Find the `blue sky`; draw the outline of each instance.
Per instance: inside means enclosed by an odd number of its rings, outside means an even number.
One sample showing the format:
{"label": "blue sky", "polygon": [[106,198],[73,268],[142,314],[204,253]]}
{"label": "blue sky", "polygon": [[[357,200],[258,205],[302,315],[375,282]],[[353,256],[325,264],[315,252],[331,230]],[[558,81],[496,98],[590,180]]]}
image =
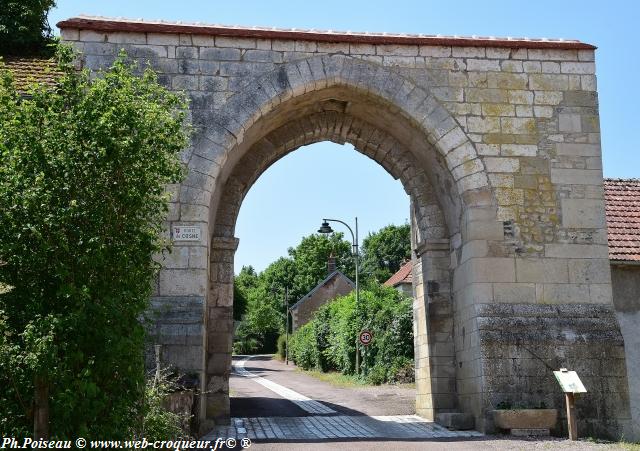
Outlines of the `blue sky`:
{"label": "blue sky", "polygon": [[[534,2],[458,0],[454,2],[423,0],[366,1],[328,0],[313,2],[276,0],[262,1],[229,0],[225,1],[185,0],[178,1],[118,0],[88,2],[84,0],[59,0],[49,19],[51,24],[80,13],[117,17],[193,21],[234,25],[288,27],[359,31],[377,31],[456,35],[548,37],[578,39],[598,46],[596,57],[605,177],[640,177],[640,154],[635,136],[640,100],[637,81],[640,74],[638,51],[638,27],[640,23],[640,4],[634,1],[538,0]],[[399,182],[392,179],[380,166],[346,146],[320,143],[290,154],[266,171],[249,193],[242,206],[236,232],[240,244],[236,257],[236,270],[249,263],[260,270],[298,243],[301,237],[317,230],[321,217],[330,216],[352,222],[355,215],[359,217],[361,237],[390,223],[404,223],[409,217],[409,201]]]}

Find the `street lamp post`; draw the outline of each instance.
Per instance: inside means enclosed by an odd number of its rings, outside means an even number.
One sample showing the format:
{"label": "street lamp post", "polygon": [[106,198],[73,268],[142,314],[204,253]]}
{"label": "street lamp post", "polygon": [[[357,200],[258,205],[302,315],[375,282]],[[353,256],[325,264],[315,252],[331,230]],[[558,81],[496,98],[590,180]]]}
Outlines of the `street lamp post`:
{"label": "street lamp post", "polygon": [[[359,319],[360,312],[359,291],[359,258],[358,235],[358,220],[356,216],[355,221],[355,234],[349,225],[343,221],[336,219],[330,219],[324,218],[321,226],[318,231],[318,233],[326,234],[333,233],[333,230],[329,224],[329,222],[337,222],[343,224],[350,231],[352,238],[352,250],[355,261],[355,280],[356,302],[356,315]],[[359,337],[357,336],[355,340],[356,354],[356,374],[360,374],[360,352]]]}

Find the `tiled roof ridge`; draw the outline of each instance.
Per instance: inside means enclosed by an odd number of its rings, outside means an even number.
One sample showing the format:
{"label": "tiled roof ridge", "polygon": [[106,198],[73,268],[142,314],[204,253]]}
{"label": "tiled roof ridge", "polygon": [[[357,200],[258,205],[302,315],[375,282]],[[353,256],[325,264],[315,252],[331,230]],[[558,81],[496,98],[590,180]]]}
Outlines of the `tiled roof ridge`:
{"label": "tiled roof ridge", "polygon": [[611,182],[616,182],[635,183],[640,183],[640,178],[604,178],[604,183]]}
{"label": "tiled roof ridge", "polygon": [[57,26],[62,29],[67,28],[101,31],[114,31],[205,34],[225,36],[308,40],[313,40],[329,42],[345,42],[383,44],[411,44],[461,46],[489,46],[513,48],[545,48],[594,50],[595,46],[576,40],[553,38],[504,37],[482,36],[453,36],[375,32],[360,32],[270,27],[249,27],[175,21],[135,19],[81,15],[58,22]]}

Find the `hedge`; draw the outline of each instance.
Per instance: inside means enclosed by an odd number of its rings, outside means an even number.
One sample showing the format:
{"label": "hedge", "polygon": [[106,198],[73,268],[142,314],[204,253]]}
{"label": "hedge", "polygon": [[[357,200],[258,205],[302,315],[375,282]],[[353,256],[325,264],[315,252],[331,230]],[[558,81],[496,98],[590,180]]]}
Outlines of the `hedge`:
{"label": "hedge", "polygon": [[356,341],[359,331],[366,329],[373,333],[373,340],[369,346],[361,348],[361,372],[368,381],[375,384],[391,382],[413,380],[413,326],[412,301],[390,287],[374,286],[360,291],[360,315],[356,311],[355,293],[340,297],[320,308],[311,321],[298,329],[290,338],[290,357],[300,368],[324,371],[339,371],[347,375],[355,373],[355,361]]}

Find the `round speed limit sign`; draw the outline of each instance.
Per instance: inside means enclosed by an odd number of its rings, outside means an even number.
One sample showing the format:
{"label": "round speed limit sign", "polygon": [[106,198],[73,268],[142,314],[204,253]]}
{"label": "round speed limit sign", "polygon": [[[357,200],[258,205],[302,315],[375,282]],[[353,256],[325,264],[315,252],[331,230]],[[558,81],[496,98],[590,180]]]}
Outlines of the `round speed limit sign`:
{"label": "round speed limit sign", "polygon": [[373,336],[372,332],[368,331],[369,330],[365,330],[360,333],[359,338],[360,343],[365,346],[369,345],[371,343]]}

